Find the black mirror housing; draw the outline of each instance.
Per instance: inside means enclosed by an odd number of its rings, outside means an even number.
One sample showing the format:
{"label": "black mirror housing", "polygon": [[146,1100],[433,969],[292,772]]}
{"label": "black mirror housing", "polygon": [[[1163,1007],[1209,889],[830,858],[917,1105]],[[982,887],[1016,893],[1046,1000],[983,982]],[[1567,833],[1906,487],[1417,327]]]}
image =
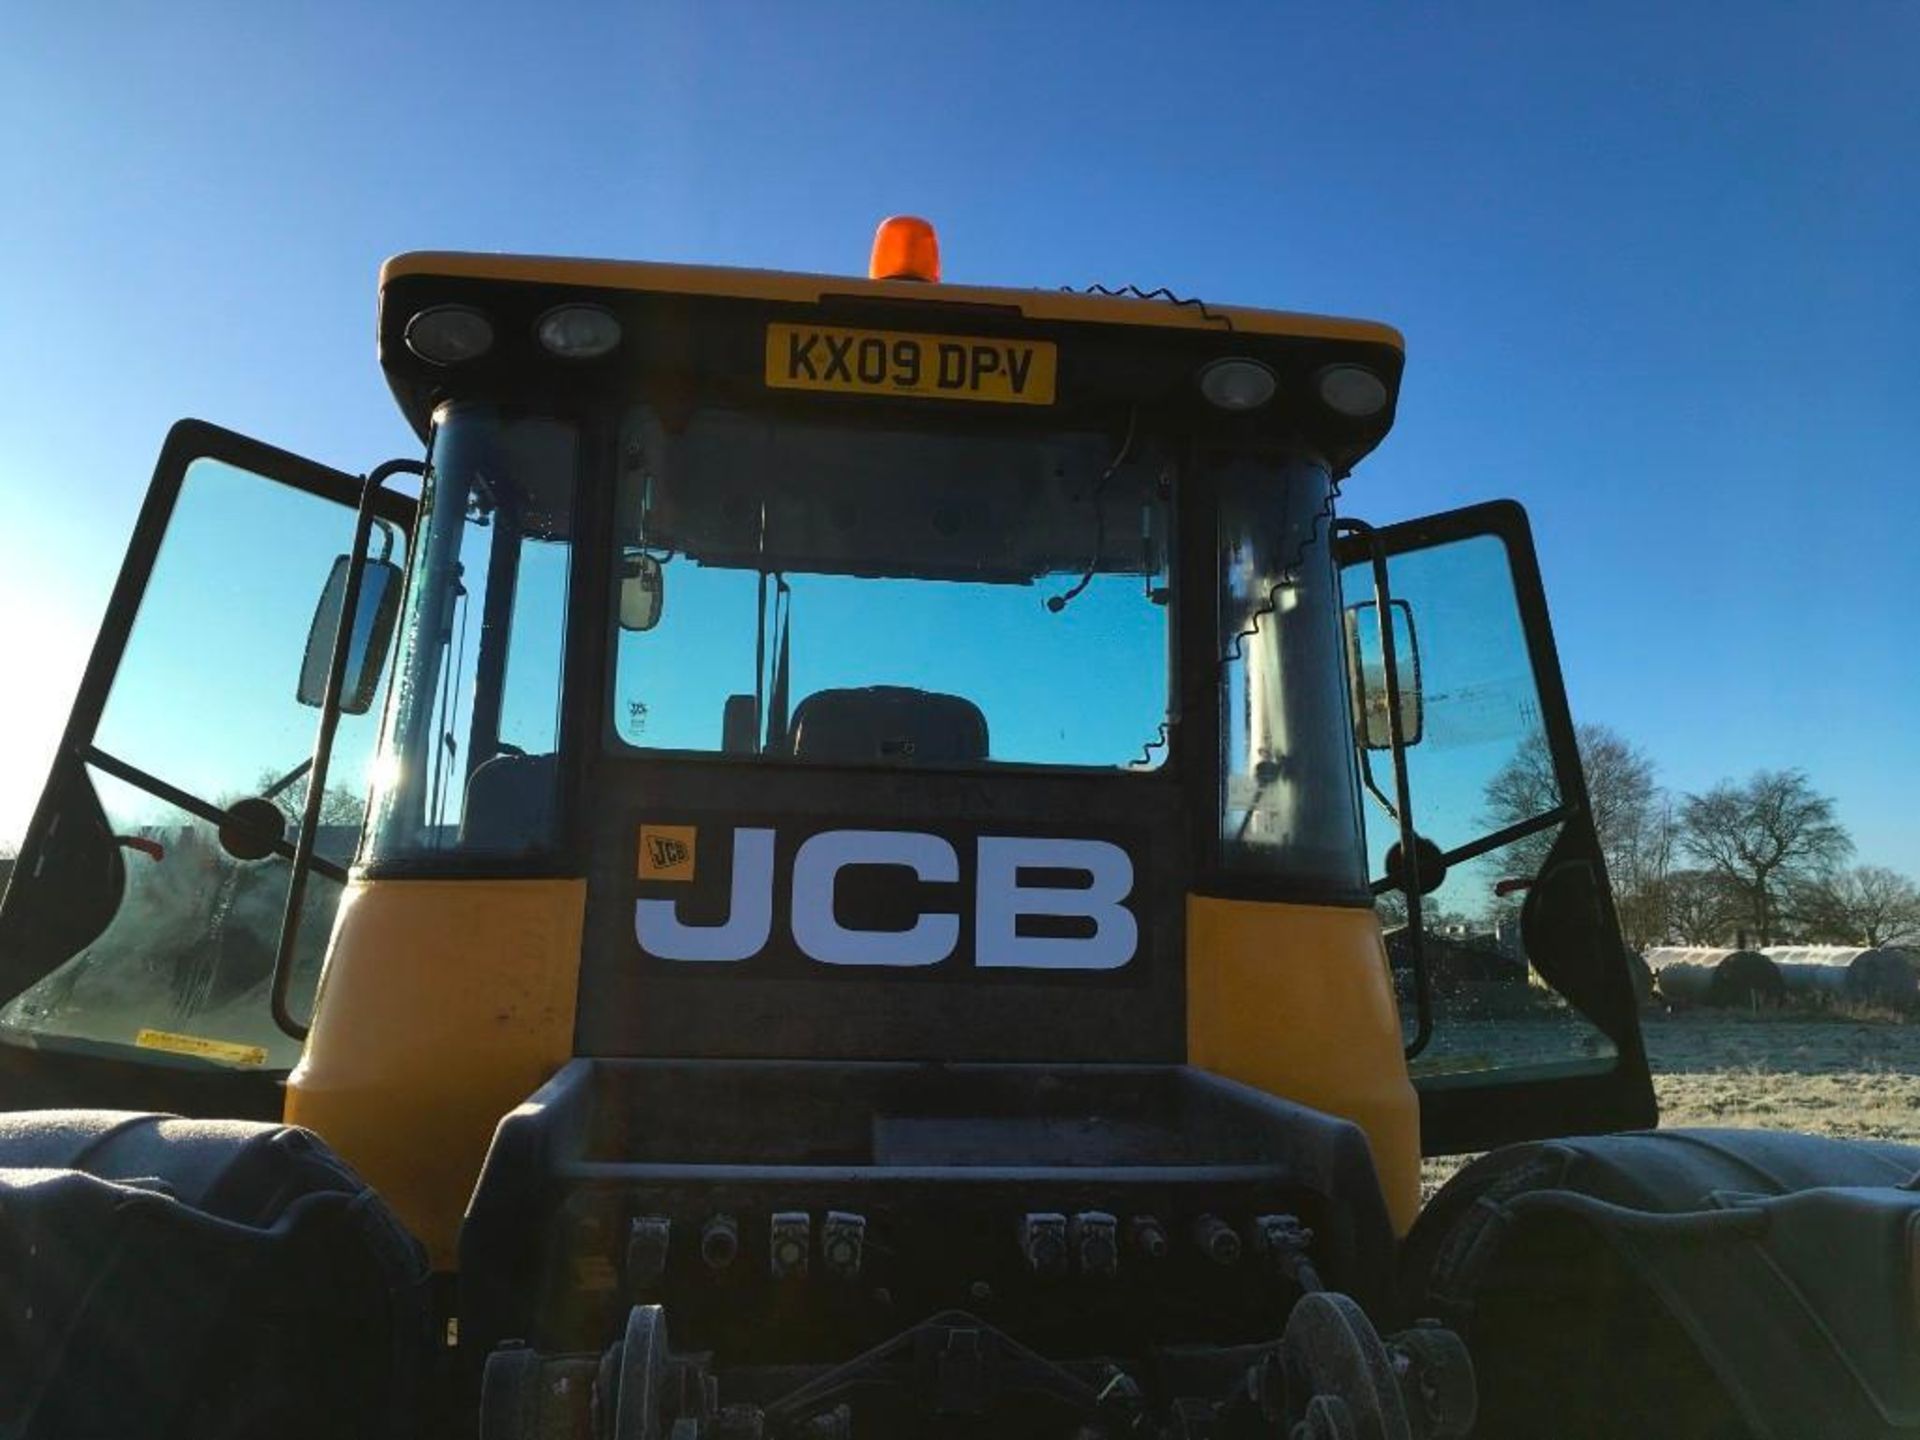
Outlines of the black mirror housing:
{"label": "black mirror housing", "polygon": [[[343,714],[362,715],[369,709],[380,684],[399,609],[402,573],[400,567],[387,560],[368,559],[364,566],[339,706]],[[350,555],[336,557],[315,610],[298,679],[296,698],[301,704],[318,709],[322,705],[336,637],[340,632]]]}

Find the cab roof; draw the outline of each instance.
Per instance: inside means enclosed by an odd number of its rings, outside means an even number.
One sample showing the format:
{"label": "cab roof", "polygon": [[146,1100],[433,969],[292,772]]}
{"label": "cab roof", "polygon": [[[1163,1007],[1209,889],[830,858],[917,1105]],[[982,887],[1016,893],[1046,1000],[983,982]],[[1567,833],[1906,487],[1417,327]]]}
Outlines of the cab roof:
{"label": "cab roof", "polygon": [[[1386,404],[1375,414],[1353,421],[1323,412],[1310,428],[1338,474],[1376,445],[1391,426],[1405,349],[1400,332],[1379,322],[1217,304],[1156,292],[1108,293],[967,285],[656,262],[420,250],[389,258],[380,271],[379,355],[398,403],[418,434],[425,435],[438,404],[477,395],[524,394],[528,384],[552,384],[552,366],[531,365],[533,319],[555,304],[577,301],[607,305],[654,336],[653,344],[687,346],[692,330],[807,315],[825,322],[859,317],[876,326],[913,323],[1058,336],[1085,356],[1089,344],[1111,355],[1084,376],[1083,393],[1102,383],[1164,397],[1190,384],[1196,362],[1237,353],[1249,354],[1277,371],[1283,392],[1299,394],[1325,365],[1358,364],[1374,373],[1386,387]],[[450,303],[479,307],[491,314],[507,343],[483,362],[450,368],[428,365],[407,349],[404,330],[411,316]],[[729,352],[744,370],[755,350],[742,332]],[[577,394],[592,378],[577,370],[568,388]],[[709,360],[721,345],[711,338],[698,344]],[[708,314],[709,320],[689,325],[690,306]]]}
{"label": "cab roof", "polygon": [[1386,346],[1404,354],[1404,338],[1395,328],[1378,322],[1139,295],[867,279],[838,275],[668,263],[439,251],[402,252],[386,261],[379,276],[382,295],[397,279],[424,276],[809,304],[856,296],[920,303],[1017,309],[1023,317],[1034,320],[1155,326],[1173,329],[1223,330],[1264,335],[1356,341]]}

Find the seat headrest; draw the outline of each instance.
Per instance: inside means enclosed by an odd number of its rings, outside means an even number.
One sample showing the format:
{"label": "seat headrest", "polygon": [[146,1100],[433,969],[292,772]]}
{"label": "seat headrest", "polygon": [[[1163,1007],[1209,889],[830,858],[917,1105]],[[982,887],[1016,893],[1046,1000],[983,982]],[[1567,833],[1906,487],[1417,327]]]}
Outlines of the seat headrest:
{"label": "seat headrest", "polygon": [[460,832],[461,847],[482,851],[515,852],[546,845],[551,833],[556,775],[554,754],[529,756],[499,755],[481,764],[470,777]]}
{"label": "seat headrest", "polygon": [[988,722],[977,705],[961,696],[906,687],[876,686],[822,690],[808,696],[795,708],[790,728],[792,754],[797,758],[854,763],[962,763],[988,759]]}

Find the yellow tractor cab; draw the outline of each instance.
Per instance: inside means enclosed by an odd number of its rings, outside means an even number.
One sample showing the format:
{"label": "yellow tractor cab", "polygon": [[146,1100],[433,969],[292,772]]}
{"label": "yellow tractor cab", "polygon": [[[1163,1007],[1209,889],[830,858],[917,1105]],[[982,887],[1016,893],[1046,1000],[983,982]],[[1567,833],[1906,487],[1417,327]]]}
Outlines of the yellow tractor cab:
{"label": "yellow tractor cab", "polygon": [[[931,227],[900,217],[882,226],[867,278],[476,254],[402,254],[380,275],[379,362],[423,453],[351,477],[194,420],[171,432],[0,921],[0,1275],[26,1287],[36,1320],[0,1322],[1,1429],[10,1434],[805,1437],[888,1435],[1442,1436],[1487,1435],[1690,1433],[1795,1413],[1784,1375],[1835,1413],[1919,1421],[1912,1302],[1884,1295],[1877,1336],[1822,1331],[1824,1300],[1801,1284],[1849,1214],[1847,1277],[1903,1254],[1916,1152],[1775,1137],[1588,1137],[1654,1122],[1635,1004],[1523,511],[1505,501],[1376,529],[1340,514],[1340,487],[1393,423],[1404,352],[1390,327],[1144,293],[945,285]],[[1421,1157],[1485,1150],[1482,1159],[1421,1213]]]}

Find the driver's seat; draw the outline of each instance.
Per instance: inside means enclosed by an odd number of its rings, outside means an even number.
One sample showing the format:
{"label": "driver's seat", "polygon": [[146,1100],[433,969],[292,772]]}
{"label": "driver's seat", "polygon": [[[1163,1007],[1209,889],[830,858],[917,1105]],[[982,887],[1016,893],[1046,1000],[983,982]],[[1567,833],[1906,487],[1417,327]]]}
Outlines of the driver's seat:
{"label": "driver's seat", "polygon": [[851,764],[892,763],[964,764],[989,758],[989,734],[985,716],[975,703],[961,696],[909,687],[874,686],[820,690],[804,698],[795,709],[789,729],[791,754],[796,758]]}
{"label": "driver's seat", "polygon": [[544,843],[551,833],[556,783],[556,758],[553,754],[531,755],[499,754],[480,764],[470,777],[460,831],[460,846],[467,850],[500,853],[519,853]]}

